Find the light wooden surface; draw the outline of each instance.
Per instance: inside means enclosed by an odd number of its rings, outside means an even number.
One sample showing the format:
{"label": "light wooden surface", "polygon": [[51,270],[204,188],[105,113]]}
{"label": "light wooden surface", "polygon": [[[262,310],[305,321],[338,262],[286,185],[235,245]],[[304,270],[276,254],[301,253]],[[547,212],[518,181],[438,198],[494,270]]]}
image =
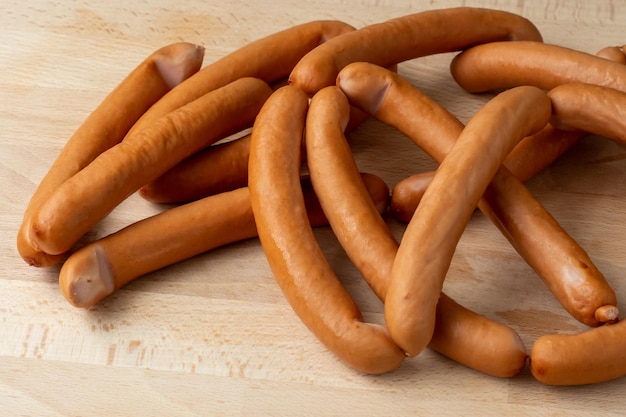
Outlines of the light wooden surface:
{"label": "light wooden surface", "polygon": [[[487,377],[427,351],[385,376],[364,376],[344,366],[315,339],[293,313],[275,284],[257,239],[234,244],[143,277],[89,310],[75,309],[66,302],[57,288],[58,268],[34,269],[22,262],[15,249],[15,235],[29,197],[71,133],[114,86],[150,52],[170,42],[182,40],[206,45],[206,63],[216,59],[245,43],[297,23],[318,19],[338,19],[359,26],[427,9],[464,5],[494,7],[519,13],[535,22],[546,41],[594,53],[602,47],[626,43],[626,4],[622,1],[424,1],[324,0],[221,1],[159,0],[89,2],[85,0],[55,1],[24,0],[0,5],[0,177],[2,192],[0,212],[0,403],[4,415],[46,416],[341,415],[540,415],[561,416],[624,415],[626,378],[594,386],[559,388],[542,386],[527,371],[510,380]],[[625,300],[626,241],[626,147],[598,137],[588,137],[527,185],[587,251],[615,289],[620,300]],[[480,214],[475,214],[460,243],[445,284],[446,292],[468,307],[512,326],[520,333],[528,350],[542,333],[582,331],[583,327],[567,315],[495,228]],[[390,186],[409,175],[435,165],[405,138],[382,124],[370,120],[350,137],[361,169],[382,176]],[[454,84],[448,72],[449,54],[402,63],[400,72],[466,122],[488,97],[467,95]],[[330,229],[318,229],[318,237],[335,269],[370,321],[382,322],[382,306],[344,256]],[[83,240],[91,241],[162,209],[132,195]],[[400,238],[404,225],[388,221],[395,234]]]}

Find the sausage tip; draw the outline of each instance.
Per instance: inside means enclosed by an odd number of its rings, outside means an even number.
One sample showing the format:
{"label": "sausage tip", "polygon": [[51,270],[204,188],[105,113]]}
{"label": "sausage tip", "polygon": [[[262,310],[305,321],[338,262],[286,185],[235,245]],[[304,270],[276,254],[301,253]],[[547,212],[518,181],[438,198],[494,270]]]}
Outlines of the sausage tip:
{"label": "sausage tip", "polygon": [[177,50],[171,55],[167,55],[161,56],[155,59],[155,64],[162,78],[170,88],[173,88],[188,78],[192,74],[196,73],[201,65],[204,57],[205,50],[204,46],[185,43],[180,43],[182,50]]}
{"label": "sausage tip", "polygon": [[375,80],[371,77],[367,64],[356,62],[347,65],[339,73],[336,79],[336,84],[350,99],[351,103],[355,105],[362,110],[371,115],[376,113],[381,105],[390,86],[389,80],[383,78]]}
{"label": "sausage tip", "polygon": [[92,247],[86,247],[70,256],[61,269],[59,283],[62,292],[65,297],[73,306],[81,308],[87,308],[92,306],[115,290],[115,286],[113,274],[107,260],[104,250],[97,244]]}
{"label": "sausage tip", "polygon": [[605,305],[600,307],[595,311],[594,315],[596,320],[601,323],[613,323],[617,321],[619,316],[619,310],[616,306],[612,305]]}

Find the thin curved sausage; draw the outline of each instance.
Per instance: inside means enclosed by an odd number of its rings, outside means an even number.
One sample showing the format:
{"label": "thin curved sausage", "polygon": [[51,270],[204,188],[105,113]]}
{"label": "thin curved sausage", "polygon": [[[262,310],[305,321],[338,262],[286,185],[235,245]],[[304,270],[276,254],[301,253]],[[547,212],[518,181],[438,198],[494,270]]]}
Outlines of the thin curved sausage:
{"label": "thin curved sausage", "polygon": [[[494,223],[527,263],[533,268],[565,309],[578,320],[590,326],[600,325],[595,314],[596,310],[606,305],[616,306],[616,295],[602,274],[595,266],[587,254],[534,197],[506,168],[502,167],[498,171],[478,204],[478,208]],[[365,63],[354,63],[342,70],[338,78],[338,84],[347,95],[352,103],[384,122],[398,129],[409,137],[437,161],[442,161],[463,129],[463,124],[438,104],[422,93],[403,78],[374,65]],[[414,120],[438,120],[438,123],[415,123]],[[418,109],[423,117],[415,119],[415,113]]]}
{"label": "thin curved sausage", "polygon": [[538,381],[550,385],[580,385],[604,382],[622,377],[626,374],[626,321],[622,320],[615,324],[609,324],[576,334],[555,334],[542,336],[535,341],[531,350],[530,363],[531,372]]}
{"label": "thin curved sausage", "polygon": [[436,306],[444,280],[458,242],[473,211],[507,154],[522,138],[539,130],[547,123],[550,113],[550,101],[542,90],[529,86],[523,86],[500,93],[481,108],[462,131],[453,147],[442,162],[406,230],[400,243],[393,266],[385,306],[385,317],[392,339],[411,356],[418,354],[431,338],[434,330]]}
{"label": "thin curved sausage", "polygon": [[464,7],[457,7],[424,11],[403,16],[363,27],[332,39],[309,52],[297,63],[289,76],[290,83],[301,88],[310,95],[322,88],[334,84],[336,76],[341,69],[352,62],[368,62],[387,67],[411,59],[438,53],[458,51],[481,43],[502,40],[526,40],[541,41],[542,37],[537,28],[527,19],[512,13],[491,9]]}
{"label": "thin curved sausage", "polygon": [[545,90],[549,90],[561,84],[580,82],[605,86],[626,92],[626,65],[587,53],[562,46],[530,41],[520,41],[518,42],[495,42],[475,46],[464,51],[455,56],[450,65],[451,74],[457,83],[467,91],[476,93],[503,89],[521,85],[531,85]]}
{"label": "thin curved sausage", "polygon": [[344,131],[350,106],[348,100],[338,87],[330,86],[322,89],[312,97],[307,115],[305,137],[307,167],[311,176],[311,181],[329,221],[340,243],[348,256],[367,281],[377,295],[384,297],[388,281],[381,271],[389,270],[397,249],[397,242],[365,191],[358,174],[358,170],[344,135]]}
{"label": "thin curved sausage", "polygon": [[490,319],[466,308],[442,292],[437,304],[435,324],[435,330],[428,346],[432,349],[468,367],[496,377],[512,377],[517,375],[525,368],[529,356],[521,338],[517,332],[507,325]]}
{"label": "thin curved sausage", "polygon": [[30,238],[35,246],[48,253],[57,254],[66,252],[86,233],[119,204],[142,185],[157,177],[183,159],[223,137],[248,127],[253,121],[264,102],[272,91],[265,82],[254,78],[242,78],[210,93],[164,116],[154,123],[141,130],[101,154],[87,166],[56,189],[33,217],[29,231]]}
{"label": "thin curved sausage", "polygon": [[317,242],[305,215],[302,191],[298,181],[302,158],[301,152],[306,113],[308,109],[308,95],[294,86],[286,86],[277,90],[267,101],[256,120],[252,132],[249,171],[249,185],[251,201],[260,240],[269,264],[278,283],[289,303],[301,320],[324,345],[347,364],[363,373],[378,374],[391,371],[401,364],[405,356],[401,349],[394,344],[383,326],[364,322],[360,310],[343,287],[329,264]]}
{"label": "thin curved sausage", "polygon": [[[348,256],[380,299],[384,302],[398,245],[371,199],[358,174],[358,169],[343,130],[349,110],[348,100],[337,87],[332,86],[321,90],[312,97],[306,121],[306,134],[307,162],[312,182],[324,211],[335,234]],[[509,327],[472,312],[442,293],[437,304],[436,321],[434,332],[429,344],[432,349],[464,365],[493,376],[510,377],[519,373],[526,365],[527,353],[519,335]]]}
{"label": "thin curved sausage", "polygon": [[[33,194],[26,209],[17,237],[17,249],[23,259],[31,266],[45,267],[55,265],[63,259],[63,254],[47,254],[35,248],[28,236],[32,216],[60,185],[86,166],[101,153],[118,143],[141,115],[165,94],[200,69],[204,54],[203,47],[182,42],[168,45],[155,51],[126,76],[115,89],[111,91],[73,134],[53,163]],[[117,111],[121,108],[126,110],[122,112]]]}
{"label": "thin curved sausage", "polygon": [[[172,208],[132,224],[114,233],[87,245],[70,255],[62,266],[59,277],[59,285],[64,296],[75,307],[88,308],[139,277],[162,268],[230,243],[257,236],[256,227],[253,216],[247,186],[235,190],[218,194]],[[302,183],[307,214],[312,226],[326,225],[327,221],[308,178],[304,176]],[[386,206],[389,190],[381,178],[363,172],[361,176],[366,185],[368,194],[378,207]]]}

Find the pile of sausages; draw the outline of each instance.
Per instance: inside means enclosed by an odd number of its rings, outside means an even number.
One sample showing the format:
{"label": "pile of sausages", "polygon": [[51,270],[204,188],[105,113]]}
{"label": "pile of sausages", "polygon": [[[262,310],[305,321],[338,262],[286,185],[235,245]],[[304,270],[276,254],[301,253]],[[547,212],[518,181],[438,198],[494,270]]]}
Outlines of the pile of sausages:
{"label": "pile of sausages", "polygon": [[[296,314],[327,348],[356,370],[374,375],[389,372],[427,347],[490,376],[513,377],[530,362],[532,374],[544,384],[573,385],[606,381],[626,375],[626,324],[620,320],[615,292],[583,250],[522,184],[543,170],[588,132],[625,143],[626,59],[620,47],[607,47],[594,55],[546,43],[532,22],[515,14],[489,9],[461,7],[415,13],[357,29],[340,21],[312,21],[259,39],[202,68],[204,48],[181,42],[158,49],[137,67],[101,103],[70,138],[29,201],[17,238],[18,251],[28,264],[44,268],[61,262],[60,289],[70,303],[86,309],[140,276],[231,242],[258,236],[276,280]],[[441,291],[459,239],[476,207],[488,217],[541,278],[567,312],[591,329],[576,335],[546,335],[536,340],[529,355],[514,329],[466,309]],[[440,164],[437,171],[414,174],[389,189],[383,178],[359,172],[345,134],[371,116],[399,130]],[[495,92],[494,96],[465,125],[396,72],[399,62],[443,52],[458,52],[449,66],[455,81],[468,92]],[[311,228],[329,224],[351,260],[384,305],[385,325],[367,323],[324,256]],[[113,209],[135,191],[151,202],[180,204],[77,249],[75,244]],[[393,237],[383,217],[386,212],[409,224],[400,242]]]}

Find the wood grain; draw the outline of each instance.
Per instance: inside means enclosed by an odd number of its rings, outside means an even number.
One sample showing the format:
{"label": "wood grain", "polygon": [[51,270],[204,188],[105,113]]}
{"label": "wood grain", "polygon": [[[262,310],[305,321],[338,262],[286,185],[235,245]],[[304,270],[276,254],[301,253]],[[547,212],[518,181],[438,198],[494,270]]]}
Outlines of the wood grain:
{"label": "wood grain", "polygon": [[[460,366],[428,350],[390,374],[378,377],[363,376],[347,368],[322,347],[294,315],[274,281],[257,239],[252,239],[225,247],[142,277],[88,311],[75,309],[66,302],[57,287],[58,268],[30,269],[15,252],[15,235],[28,199],[69,136],[113,87],[149,53],[167,43],[182,40],[205,45],[207,63],[250,41],[288,26],[315,19],[338,19],[359,26],[426,9],[464,5],[491,7],[519,13],[535,22],[547,41],[593,53],[605,46],[626,44],[626,8],[621,1],[410,1],[305,1],[301,0],[241,1],[142,0],[135,2],[109,2],[27,0],[0,7],[0,126],[0,179],[3,193],[0,208],[0,251],[4,265],[0,274],[0,403],[5,415],[49,416],[144,415],[190,416],[203,415],[481,415],[622,416],[626,378],[594,386],[559,388],[542,386],[526,371],[511,380],[491,378]],[[626,146],[590,135],[548,169],[527,183],[530,189],[590,255],[614,287],[620,300],[626,299],[626,283],[620,278],[626,268]],[[536,337],[551,332],[576,332],[584,327],[567,315],[530,269],[488,220],[476,213],[460,242],[444,286],[447,293],[468,307],[514,327],[529,350]],[[434,168],[435,164],[409,141],[388,127],[370,119],[349,137],[361,170],[381,175],[390,186],[412,173]],[[468,95],[455,85],[448,72],[451,53],[402,63],[398,71],[466,122],[489,97]],[[352,266],[328,228],[315,231],[330,262],[370,321],[382,322],[382,306]],[[133,194],[80,242],[86,243],[163,209]],[[393,233],[400,238],[405,225],[389,220]]]}

